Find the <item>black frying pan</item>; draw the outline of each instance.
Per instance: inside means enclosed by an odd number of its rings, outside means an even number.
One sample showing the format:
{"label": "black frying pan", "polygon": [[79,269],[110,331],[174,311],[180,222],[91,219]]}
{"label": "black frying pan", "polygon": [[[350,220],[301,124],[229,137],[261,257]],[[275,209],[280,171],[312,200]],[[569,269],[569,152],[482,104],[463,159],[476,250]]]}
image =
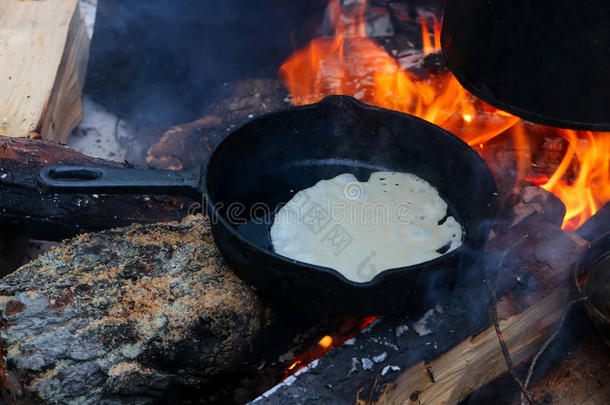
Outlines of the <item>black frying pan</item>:
{"label": "black frying pan", "polygon": [[[274,300],[314,313],[380,314],[421,309],[428,299],[434,301],[450,290],[458,277],[460,264],[470,252],[482,248],[488,233],[486,222],[494,215],[496,190],[490,171],[476,152],[455,136],[436,126],[413,116],[369,106],[347,96],[330,96],[316,104],[288,109],[255,119],[232,133],[215,149],[207,166],[200,169],[177,171],[52,166],[41,170],[41,182],[50,189],[59,192],[119,193],[127,192],[184,194],[198,198],[203,194],[212,222],[213,236],[224,258],[240,277]],[[298,191],[345,172],[353,173],[361,182],[367,180],[371,172],[380,170],[410,172],[426,180],[436,187],[449,206],[449,214],[454,216],[464,227],[463,246],[434,260],[417,265],[384,271],[368,283],[354,283],[332,269],[295,261],[275,254],[272,249],[269,234],[273,213],[281,203],[285,203]],[[253,217],[266,217],[267,221],[253,221]]]}

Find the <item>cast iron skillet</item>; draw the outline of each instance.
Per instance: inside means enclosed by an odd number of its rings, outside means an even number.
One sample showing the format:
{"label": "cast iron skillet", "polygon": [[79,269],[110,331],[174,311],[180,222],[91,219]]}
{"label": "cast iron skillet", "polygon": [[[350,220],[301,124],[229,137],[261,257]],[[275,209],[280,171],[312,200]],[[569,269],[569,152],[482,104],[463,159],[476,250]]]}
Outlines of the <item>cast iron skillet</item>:
{"label": "cast iron skillet", "polygon": [[[458,269],[469,253],[482,247],[488,234],[487,220],[494,216],[496,189],[490,171],[475,151],[449,132],[416,117],[367,105],[347,96],[330,96],[316,104],[288,109],[257,118],[230,134],[214,151],[207,166],[200,169],[177,171],[51,166],[41,170],[41,183],[55,192],[123,193],[171,193],[204,196],[212,223],[213,236],[224,258],[240,277],[277,302],[288,304],[311,313],[377,314],[421,310],[428,300],[434,301],[450,291],[458,276]],[[349,172],[362,181],[367,180],[371,172],[382,170],[414,173],[434,185],[449,205],[449,214],[454,216],[464,227],[463,246],[434,260],[417,265],[384,271],[367,283],[354,283],[332,269],[303,263],[277,255],[272,250],[269,233],[273,212],[296,192],[342,173]],[[260,226],[254,223],[253,217],[267,217]]]}

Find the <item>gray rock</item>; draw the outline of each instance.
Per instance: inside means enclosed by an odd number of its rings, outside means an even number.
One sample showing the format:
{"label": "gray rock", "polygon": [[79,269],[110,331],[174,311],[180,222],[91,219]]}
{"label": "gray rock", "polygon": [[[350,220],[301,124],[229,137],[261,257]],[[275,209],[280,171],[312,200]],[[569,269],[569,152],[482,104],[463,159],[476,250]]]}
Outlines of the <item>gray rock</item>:
{"label": "gray rock", "polygon": [[263,307],[255,293],[225,266],[210,234],[208,221],[200,217],[187,217],[184,222],[133,226],[80,236],[61,245],[2,279],[0,283],[0,346],[2,353],[0,368],[3,396],[13,403],[78,404],[148,404],[160,400],[170,386],[195,387],[204,380],[248,366],[252,349],[264,321]]}

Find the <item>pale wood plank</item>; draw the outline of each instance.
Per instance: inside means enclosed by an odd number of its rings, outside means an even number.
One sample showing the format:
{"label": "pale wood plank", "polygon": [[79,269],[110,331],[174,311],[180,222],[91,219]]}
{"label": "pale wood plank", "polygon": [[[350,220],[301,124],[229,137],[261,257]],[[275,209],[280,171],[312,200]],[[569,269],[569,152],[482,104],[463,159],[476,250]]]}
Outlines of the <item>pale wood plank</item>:
{"label": "pale wood plank", "polygon": [[[448,352],[435,359],[428,364],[422,362],[412,367],[400,375],[395,382],[379,400],[379,404],[402,404],[433,405],[456,404],[464,399],[472,392],[499,375],[505,373],[507,368],[498,343],[498,338],[492,326],[481,333],[462,342]],[[558,288],[546,298],[533,305],[523,312],[500,322],[506,343],[509,348],[513,362],[517,364],[536,353],[551,333],[561,317],[566,301],[566,291],[562,288]]]}
{"label": "pale wood plank", "polygon": [[79,9],[77,0],[48,0],[44,1],[28,0],[1,0],[0,5],[0,135],[15,137],[31,137],[64,142],[72,129],[82,119],[81,93],[84,80],[89,48],[89,41]]}

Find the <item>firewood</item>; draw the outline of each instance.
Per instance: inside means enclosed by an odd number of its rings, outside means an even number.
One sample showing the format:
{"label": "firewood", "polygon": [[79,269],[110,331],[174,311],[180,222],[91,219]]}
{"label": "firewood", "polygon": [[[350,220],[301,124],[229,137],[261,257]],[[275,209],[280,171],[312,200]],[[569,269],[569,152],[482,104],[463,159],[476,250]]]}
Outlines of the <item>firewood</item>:
{"label": "firewood", "polygon": [[561,226],[566,210],[565,206],[559,198],[544,189],[524,180],[519,180],[513,187],[501,189],[498,200],[498,211],[505,214],[501,226],[505,228],[510,228],[515,226],[532,215],[538,216],[538,220]]}
{"label": "firewood", "polygon": [[561,286],[565,285],[566,281],[571,275],[572,267],[582,252],[589,244],[580,238],[576,238],[571,234],[563,231],[555,225],[540,220],[538,216],[534,215],[527,218],[508,232],[499,235],[488,242],[488,250],[501,252],[524,238],[524,242],[517,248],[511,250],[506,258],[507,266],[511,270],[509,274],[500,273],[504,278],[511,277],[517,280],[517,285],[505,292],[498,305],[499,317],[506,318],[523,311]]}
{"label": "firewood", "polygon": [[178,220],[187,215],[189,206],[194,203],[190,200],[185,198],[169,196],[121,195],[64,195],[48,193],[41,189],[37,179],[40,169],[46,165],[55,164],[95,165],[121,167],[126,165],[89,157],[54,143],[25,139],[0,137],[0,226],[3,231],[25,235],[38,239],[51,240],[59,240],[77,235],[82,232],[106,229],[115,226],[124,226],[135,222],[148,223]]}
{"label": "firewood", "polygon": [[189,123],[178,125],[165,132],[160,141],[149,148],[147,162],[151,167],[169,169],[185,169],[195,167],[206,162],[214,148],[233,130],[258,115],[279,110],[288,106],[288,103],[283,101],[287,92],[279,81],[266,79],[250,79],[223,85],[219,92],[227,94],[220,101],[210,108],[209,115]]}
{"label": "firewood", "polygon": [[0,4],[0,25],[3,31],[0,47],[1,62],[0,69],[0,135],[12,137],[30,137],[61,142],[65,142],[70,132],[82,118],[81,94],[87,65],[89,49],[89,40],[84,23],[80,13],[78,0],[58,0],[36,1],[2,0]]}
{"label": "firewood", "polygon": [[587,240],[592,241],[597,238],[601,236],[608,231],[608,225],[610,222],[610,202],[608,202],[596,212],[596,214],[591,217],[582,225],[574,232],[583,238]]}
{"label": "firewood", "polygon": [[[580,239],[576,240],[556,226],[542,221],[536,216],[531,216],[507,233],[494,238],[489,244],[491,249],[500,249],[514,244],[516,239],[525,237],[526,241],[507,256],[509,268],[520,269],[526,277],[530,277],[530,281],[522,280],[526,289],[510,289],[498,305],[501,329],[513,363],[517,364],[535,354],[556,330],[556,325],[562,316],[568,301],[567,282],[571,275],[572,265],[586,246]],[[507,365],[499,347],[497,335],[493,326],[466,339],[447,352],[429,362],[422,362],[411,367],[397,378],[380,398],[379,404],[456,404],[465,399],[468,395],[507,370]]]}
{"label": "firewood", "polygon": [[[380,397],[379,404],[402,404],[435,405],[456,404],[463,400],[471,393],[489,381],[506,371],[506,363],[499,349],[497,336],[494,328],[490,327],[481,333],[471,337],[444,354],[428,363],[422,362],[410,368],[399,376],[389,390]],[[554,330],[554,326],[561,317],[566,300],[566,291],[560,287],[548,297],[519,314],[500,322],[500,326],[503,331],[504,339],[509,348],[513,362],[518,363],[537,352]]]}
{"label": "firewood", "polygon": [[12,403],[126,403],[147,404],[162,401],[167,389],[188,389],[204,384],[207,379],[249,367],[255,341],[266,319],[264,306],[252,290],[226,267],[212,239],[208,219],[190,216],[181,223],[138,225],[78,236],[0,280],[1,347],[0,379],[5,401]]}

